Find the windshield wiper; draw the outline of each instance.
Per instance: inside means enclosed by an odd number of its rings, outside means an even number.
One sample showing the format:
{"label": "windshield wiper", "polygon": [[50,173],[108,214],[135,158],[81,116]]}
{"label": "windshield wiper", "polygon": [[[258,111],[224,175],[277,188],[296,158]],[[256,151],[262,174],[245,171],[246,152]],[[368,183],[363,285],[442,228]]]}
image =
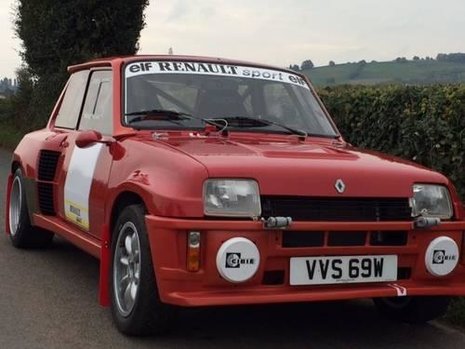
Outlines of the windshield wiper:
{"label": "windshield wiper", "polygon": [[[126,124],[148,120],[161,121],[169,121],[178,125],[180,124],[175,121],[190,120],[196,120],[203,121],[204,123],[212,125],[220,129],[227,127],[227,122],[222,119],[208,119],[196,117],[191,114],[177,111],[169,109],[151,109],[149,110],[143,110],[127,113],[124,114],[126,119]],[[127,116],[136,116],[128,121]],[[222,122],[224,124],[219,124],[218,122]]]}
{"label": "windshield wiper", "polygon": [[304,139],[308,137],[308,132],[301,130],[292,128],[287,126],[270,120],[264,119],[259,119],[251,117],[243,116],[234,116],[232,117],[224,117],[216,119],[209,119],[212,120],[223,120],[227,121],[229,126],[237,127],[241,128],[254,127],[258,127],[275,126],[280,127]]}
{"label": "windshield wiper", "polygon": [[[177,124],[175,121],[180,120],[188,120],[194,118],[190,114],[173,110],[166,109],[152,109],[148,110],[143,110],[127,113],[125,115],[126,119],[126,123],[130,124],[136,122],[148,120],[171,121]],[[129,116],[136,116],[129,120],[126,118]]]}

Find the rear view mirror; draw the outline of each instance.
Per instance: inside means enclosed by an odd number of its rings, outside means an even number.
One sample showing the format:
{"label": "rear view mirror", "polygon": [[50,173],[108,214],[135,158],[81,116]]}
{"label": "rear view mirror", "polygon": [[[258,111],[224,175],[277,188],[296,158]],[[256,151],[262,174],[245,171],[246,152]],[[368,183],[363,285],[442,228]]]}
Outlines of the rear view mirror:
{"label": "rear view mirror", "polygon": [[95,143],[100,141],[102,139],[102,135],[100,132],[93,130],[89,130],[85,131],[82,131],[77,137],[75,141],[77,147],[82,148],[88,147],[89,146]]}

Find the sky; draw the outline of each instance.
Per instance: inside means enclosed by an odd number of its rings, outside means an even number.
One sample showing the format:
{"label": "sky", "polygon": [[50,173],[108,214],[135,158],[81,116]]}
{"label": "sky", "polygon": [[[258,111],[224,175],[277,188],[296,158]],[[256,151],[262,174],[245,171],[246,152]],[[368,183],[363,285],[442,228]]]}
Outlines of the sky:
{"label": "sky", "polygon": [[[233,58],[281,66],[288,66],[309,59],[317,66],[327,65],[330,60],[341,63],[365,60],[389,61],[399,57],[427,56],[434,57],[439,53],[465,52],[465,0],[245,0],[151,0],[146,12],[146,26],[141,33],[139,53],[168,53],[170,46],[176,54],[187,54]],[[0,0],[0,35],[2,46],[0,53],[0,76],[14,77],[14,72],[21,64],[19,53],[21,49],[20,40],[15,37],[12,21],[14,16],[13,6],[16,0]]]}

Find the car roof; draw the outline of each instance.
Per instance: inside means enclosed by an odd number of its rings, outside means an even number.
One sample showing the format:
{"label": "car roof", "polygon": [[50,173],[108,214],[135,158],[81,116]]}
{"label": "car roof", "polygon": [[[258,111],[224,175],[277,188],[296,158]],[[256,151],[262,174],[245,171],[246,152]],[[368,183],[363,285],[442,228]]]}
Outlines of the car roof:
{"label": "car roof", "polygon": [[289,72],[289,73],[301,75],[297,72],[286,68],[246,61],[215,57],[214,57],[183,55],[134,55],[130,56],[119,56],[95,59],[81,64],[73,65],[68,67],[68,72],[72,73],[79,70],[95,67],[110,66],[140,61],[149,60],[176,61],[188,61],[199,62],[216,63],[236,65],[241,65],[279,70]]}

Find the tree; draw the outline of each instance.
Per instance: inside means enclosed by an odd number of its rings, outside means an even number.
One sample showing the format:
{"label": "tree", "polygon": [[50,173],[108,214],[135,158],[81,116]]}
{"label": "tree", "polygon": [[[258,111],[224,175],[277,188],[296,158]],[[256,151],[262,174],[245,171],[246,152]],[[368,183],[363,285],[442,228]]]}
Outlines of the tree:
{"label": "tree", "polygon": [[290,66],[289,64],[289,69],[293,70],[297,72],[301,70],[300,69],[298,65],[296,64],[291,64]]}
{"label": "tree", "polygon": [[454,63],[465,63],[465,53],[453,53],[447,54],[439,53],[436,58],[437,61],[451,62]]}
{"label": "tree", "polygon": [[16,72],[18,87],[17,92],[12,98],[12,112],[10,116],[12,124],[19,129],[27,131],[31,128],[35,126],[33,123],[34,120],[28,120],[29,110],[30,103],[33,97],[34,86],[34,82],[30,70],[26,67],[22,65]]}
{"label": "tree", "polygon": [[140,32],[144,25],[144,10],[148,4],[148,0],[134,0],[130,1],[118,0],[65,0],[61,1],[51,0],[18,0],[15,22],[15,29],[18,36],[22,41],[22,47],[21,56],[31,74],[36,79],[32,102],[40,102],[41,106],[39,110],[46,109],[46,113],[42,117],[46,116],[55,101],[67,78],[67,66],[103,56],[130,55],[137,52]]}
{"label": "tree", "polygon": [[312,69],[314,66],[313,62],[309,59],[304,61],[303,61],[301,65],[301,70],[305,70]]}

